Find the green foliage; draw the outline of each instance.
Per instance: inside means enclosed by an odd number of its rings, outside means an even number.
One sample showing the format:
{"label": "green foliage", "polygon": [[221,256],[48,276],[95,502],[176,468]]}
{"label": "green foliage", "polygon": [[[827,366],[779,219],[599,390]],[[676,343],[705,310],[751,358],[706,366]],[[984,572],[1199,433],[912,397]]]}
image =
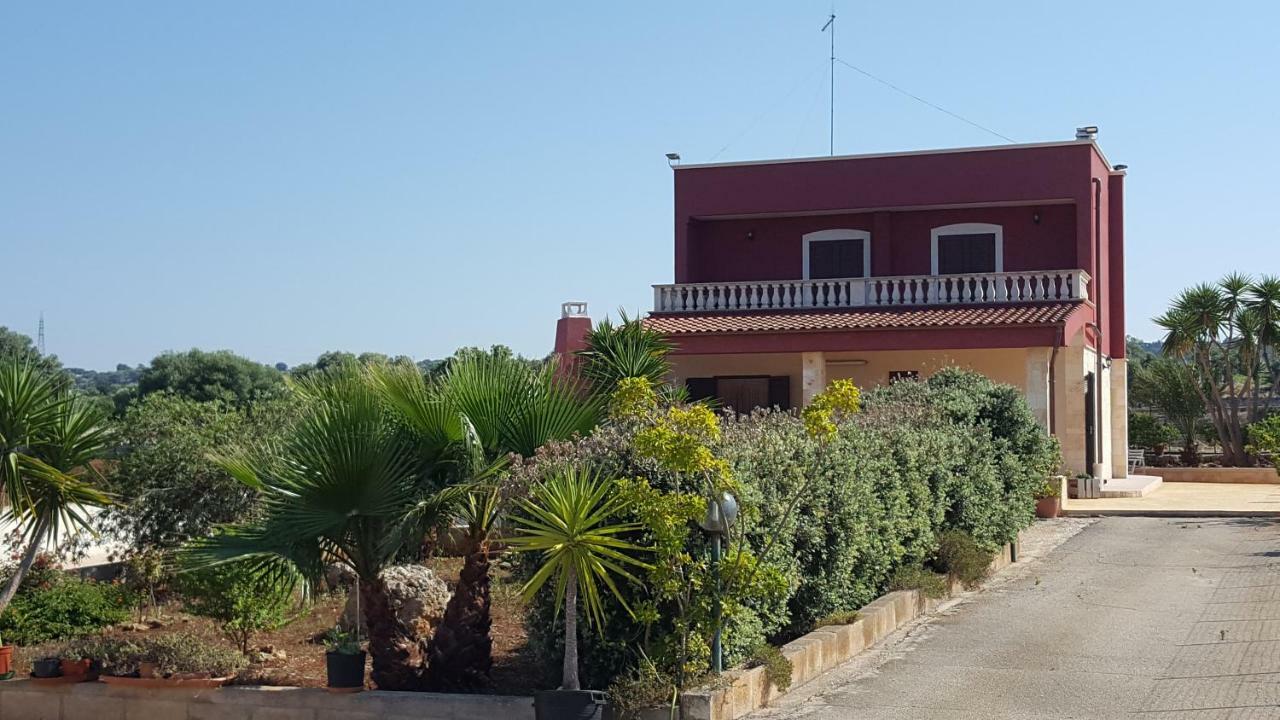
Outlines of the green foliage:
{"label": "green foliage", "polygon": [[[706,464],[687,460],[706,447],[706,462],[721,463],[743,508],[720,567],[726,621],[724,644],[728,665],[743,661],[761,642],[781,643],[809,631],[819,619],[856,610],[891,587],[900,568],[918,568],[934,556],[940,534],[954,528],[970,533],[984,551],[995,550],[1033,522],[1035,496],[1061,464],[1056,443],[1045,435],[1018,392],[970,372],[948,369],[923,382],[901,383],[860,394],[860,412],[834,418],[835,436],[814,436],[794,412],[766,411],[718,418],[716,432],[700,421],[673,423],[661,409],[644,421],[609,421],[585,439],[547,446],[533,462],[516,467],[516,475],[538,477],[560,466],[591,467],[614,476],[636,478],[619,484],[619,492],[630,497],[630,513],[618,519],[641,523],[638,541],[653,548],[643,584],[623,588],[634,618],[617,601],[604,600],[604,629],[584,631],[580,645],[585,683],[600,687],[648,662],[681,685],[706,670],[712,633],[711,602],[717,578],[711,574],[706,535],[696,526],[705,509],[708,485],[688,469]],[[555,607],[542,597],[531,604],[527,622],[531,650],[550,667],[559,659],[560,642],[550,630]],[[670,442],[674,429],[655,442],[646,437],[650,427],[663,422],[684,427],[690,442]],[[520,562],[516,569],[527,576],[535,568]],[[795,499],[795,512],[783,511]]]}
{"label": "green foliage", "polygon": [[934,561],[938,570],[958,580],[967,588],[975,587],[989,575],[989,568],[994,556],[993,552],[980,546],[970,534],[960,530],[949,530],[940,535]]}
{"label": "green foliage", "polygon": [[211,458],[243,446],[268,447],[279,442],[298,409],[287,397],[257,403],[250,408],[239,408],[220,402],[200,402],[168,393],[154,393],[131,405],[119,425],[120,457],[108,472],[109,489],[123,500],[102,516],[106,529],[134,552],[175,548],[190,539],[207,535],[218,525],[250,519],[258,505],[257,492],[237,481]]}
{"label": "green foliage", "polygon": [[673,347],[661,333],[649,328],[638,318],[630,318],[622,311],[620,324],[615,325],[607,318],[599,322],[586,336],[586,348],[578,353],[580,371],[599,395],[612,395],[623,378],[640,378],[648,381],[651,387],[658,387],[664,383],[670,370],[670,364],[667,358]]}
{"label": "green foliage", "polygon": [[1248,427],[1249,447],[1252,453],[1271,453],[1276,466],[1280,472],[1280,414],[1273,414],[1262,420],[1253,424]]}
{"label": "green foliage", "polygon": [[273,367],[264,365],[236,355],[228,350],[210,352],[194,349],[182,353],[171,352],[157,356],[141,374],[138,381],[138,391],[140,398],[163,390],[199,402],[219,401],[243,408],[255,401],[278,395],[284,390],[282,374]]}
{"label": "green foliage", "polygon": [[127,676],[138,672],[140,663],[145,662],[154,663],[158,674],[163,678],[174,674],[207,673],[212,677],[229,677],[245,665],[244,656],[236,651],[212,644],[198,635],[187,633],[142,634],[134,638],[91,635],[75,639],[65,644],[58,653],[61,657],[90,659],[100,661],[102,674],[113,676]]}
{"label": "green foliage", "polygon": [[814,627],[846,625],[851,624],[857,621],[859,617],[859,612],[853,609],[848,611],[841,611],[829,614],[815,621]]}
{"label": "green foliage", "polygon": [[49,372],[56,372],[61,369],[61,364],[55,356],[41,354],[32,339],[27,335],[11,330],[4,326],[0,326],[0,362],[13,361],[36,365]]}
{"label": "green foliage", "polygon": [[129,617],[132,600],[120,586],[65,577],[46,585],[25,588],[18,593],[0,616],[0,638],[19,645],[31,645],[86,634],[123,621]]}
{"label": "green foliage", "polygon": [[1129,414],[1129,442],[1131,446],[1152,450],[1164,447],[1178,440],[1177,430],[1171,425],[1152,414],[1132,411]]}
{"label": "green foliage", "polygon": [[653,662],[643,661],[638,666],[623,673],[610,684],[607,691],[614,718],[618,720],[635,720],[640,717],[642,711],[658,707],[675,707],[678,699],[676,680],[673,676],[658,669]]}
{"label": "green foliage", "polygon": [[337,653],[347,655],[355,655],[362,651],[361,644],[356,633],[342,630],[340,626],[335,626],[324,633],[323,640],[327,652]]}
{"label": "green foliage", "polygon": [[891,590],[917,590],[925,597],[935,599],[945,597],[949,591],[947,576],[932,571],[920,565],[912,565],[899,568],[893,575],[889,586]]}
{"label": "green foliage", "polygon": [[[1139,366],[1133,371],[1130,395],[1131,403],[1137,406],[1150,408],[1160,413],[1175,430],[1174,442],[1180,442],[1184,448],[1194,450],[1201,436],[1201,421],[1206,415],[1205,403],[1202,397],[1196,372],[1190,364],[1180,359],[1164,358],[1154,358]],[[1142,437],[1141,433],[1148,429],[1141,425],[1145,420],[1137,419],[1138,438],[1133,441],[1144,447],[1154,447],[1154,443],[1148,445],[1138,441],[1156,439],[1159,435]],[[1130,433],[1134,438],[1135,426],[1131,420]],[[1156,427],[1154,433],[1163,433],[1163,429]],[[1209,436],[1216,435],[1216,431],[1212,431]]]}
{"label": "green foliage", "polygon": [[792,664],[783,654],[780,649],[767,643],[762,643],[755,648],[748,657],[745,664],[747,668],[763,667],[767,682],[780,692],[784,692],[788,690],[792,682],[793,668]]}
{"label": "green foliage", "polygon": [[253,574],[244,563],[226,563],[179,574],[177,588],[183,596],[187,612],[216,620],[224,633],[244,654],[248,654],[254,633],[276,629],[290,621],[289,612],[294,603],[291,594]]}

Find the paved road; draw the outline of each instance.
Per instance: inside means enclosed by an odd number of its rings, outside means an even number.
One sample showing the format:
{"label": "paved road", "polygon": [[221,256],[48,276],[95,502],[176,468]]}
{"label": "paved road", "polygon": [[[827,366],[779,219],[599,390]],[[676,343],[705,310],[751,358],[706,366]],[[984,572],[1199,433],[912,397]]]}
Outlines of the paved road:
{"label": "paved road", "polygon": [[[987,588],[931,619],[900,632],[880,650],[834,672],[755,717],[818,720],[986,720],[996,718],[1138,718],[1144,720],[1255,720],[1280,717],[1280,525],[1273,520],[1116,518],[1097,520],[1039,558],[1017,565]],[[1049,527],[1037,527],[1042,547],[1054,545]],[[1055,531],[1067,535],[1080,520],[1066,520]]]}

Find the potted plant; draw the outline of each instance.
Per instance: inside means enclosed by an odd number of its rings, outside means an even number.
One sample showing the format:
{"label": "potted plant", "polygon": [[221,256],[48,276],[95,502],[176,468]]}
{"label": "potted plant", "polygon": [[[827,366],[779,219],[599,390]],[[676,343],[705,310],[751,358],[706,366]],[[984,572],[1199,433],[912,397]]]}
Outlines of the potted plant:
{"label": "potted plant", "polygon": [[50,678],[61,677],[62,673],[61,668],[61,658],[54,656],[48,656],[39,658],[33,661],[31,676],[35,678]]}
{"label": "potted plant", "polygon": [[347,632],[336,626],[324,635],[323,639],[326,649],[327,686],[333,692],[358,692],[363,690],[366,664],[366,652],[362,649],[356,632]]}
{"label": "potted plant", "polygon": [[627,540],[625,536],[640,529],[640,524],[616,520],[629,509],[614,491],[614,483],[584,469],[562,469],[534,487],[529,497],[518,500],[519,513],[513,518],[516,529],[509,546],[516,551],[541,553],[541,563],[521,591],[527,601],[549,582],[557,591],[556,612],[564,616],[564,656],[560,689],[535,693],[535,715],[538,720],[599,720],[605,717],[605,693],[581,689],[578,671],[577,628],[579,599],[584,603],[587,621],[598,628],[603,626],[602,586],[612,593],[626,611],[631,612],[619,589],[617,578],[637,582],[626,566],[649,568],[632,554],[647,550]]}
{"label": "potted plant", "polygon": [[1035,511],[1038,518],[1049,519],[1058,517],[1061,512],[1061,479],[1057,477],[1051,477],[1046,480],[1036,494],[1036,507]]}
{"label": "potted plant", "polygon": [[10,645],[4,645],[2,640],[0,640],[0,680],[6,680],[12,678],[14,674],[14,670],[12,664],[14,646]]}

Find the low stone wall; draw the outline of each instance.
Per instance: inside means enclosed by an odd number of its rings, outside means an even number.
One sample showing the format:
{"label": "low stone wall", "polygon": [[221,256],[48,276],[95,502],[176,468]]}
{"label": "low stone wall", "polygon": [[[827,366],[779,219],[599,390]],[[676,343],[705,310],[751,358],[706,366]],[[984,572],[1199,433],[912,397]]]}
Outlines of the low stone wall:
{"label": "low stone wall", "polygon": [[[229,687],[213,689],[169,689],[139,688],[98,683],[41,685],[28,680],[0,681],[0,720],[534,720],[532,697],[372,691],[354,694],[333,694],[317,688],[263,687]],[[858,655],[919,616],[933,612],[942,601],[925,598],[915,591],[892,591],[858,610],[858,619],[852,624],[822,627],[783,646],[782,652],[793,665],[792,687],[798,687]],[[692,691],[682,694],[680,715],[683,720],[736,720],[767,704],[782,694],[767,682],[763,668],[727,671],[724,688]],[[1016,560],[1018,544],[1006,545],[990,564],[994,573]],[[641,720],[668,720],[666,709],[647,710]],[[953,582],[952,595],[963,590]]]}
{"label": "low stone wall", "polygon": [[1158,476],[1165,482],[1227,483],[1242,484],[1280,484],[1280,473],[1273,467],[1236,468],[1220,467],[1197,467],[1193,468],[1179,467],[1140,467],[1136,472],[1140,474]]}
{"label": "low stone wall", "polygon": [[[891,592],[873,601],[858,611],[858,619],[851,624],[821,627],[783,646],[782,652],[793,665],[792,687],[798,687],[858,655],[919,616],[933,612],[942,600],[923,598],[917,590]],[[681,719],[686,720],[736,720],[764,706],[782,694],[766,680],[763,666],[746,670],[735,670],[726,672],[727,688],[686,692],[681,699]],[[994,572],[1004,568],[1016,559],[1018,544],[1016,540],[1013,545],[1006,545],[991,563],[990,570]],[[666,720],[666,711],[654,711],[643,720]],[[963,589],[953,582],[950,593],[955,594]]]}
{"label": "low stone wall", "polygon": [[333,694],[319,688],[235,687],[196,690],[123,687],[94,682],[62,685],[38,685],[29,680],[0,682],[0,720],[477,720],[534,720],[533,698],[373,691],[353,694]]}

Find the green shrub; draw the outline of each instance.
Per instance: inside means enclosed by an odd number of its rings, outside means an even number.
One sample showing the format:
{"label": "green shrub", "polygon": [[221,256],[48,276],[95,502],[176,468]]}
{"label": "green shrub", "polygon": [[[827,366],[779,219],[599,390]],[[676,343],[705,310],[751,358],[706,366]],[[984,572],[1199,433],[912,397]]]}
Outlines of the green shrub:
{"label": "green shrub", "polygon": [[943,533],[939,538],[939,545],[935,558],[939,570],[958,580],[967,588],[973,587],[982,582],[988,575],[994,553],[979,546],[972,536],[960,530],[952,530]]}
{"label": "green shrub", "polygon": [[895,572],[890,583],[890,590],[917,590],[925,597],[935,599],[946,597],[949,592],[949,588],[946,576],[932,571],[922,566],[915,565],[901,567]]}
{"label": "green shrub", "polygon": [[859,615],[858,611],[842,611],[827,615],[815,621],[814,627],[845,625],[851,624],[855,622],[859,619]]}
{"label": "green shrub", "polygon": [[1172,443],[1177,442],[1178,434],[1175,428],[1153,414],[1140,412],[1130,412],[1128,417],[1129,441],[1131,446],[1153,451],[1160,450]]}
{"label": "green shrub", "polygon": [[230,676],[245,665],[245,657],[235,651],[209,643],[205,638],[189,633],[141,634],[130,638],[94,635],[78,638],[63,645],[59,650],[58,657],[74,657],[99,660],[103,674],[118,676],[127,676],[138,672],[140,662],[155,663],[160,676],[185,673],[208,673],[214,677]]}
{"label": "green shrub", "polygon": [[652,662],[641,662],[638,666],[620,675],[608,688],[608,694],[614,717],[620,720],[635,720],[643,710],[659,707],[671,707],[676,700],[676,679],[669,674],[661,672]]}
{"label": "green shrub", "polygon": [[752,651],[745,664],[747,668],[763,667],[767,682],[780,692],[788,691],[792,681],[793,668],[792,664],[783,654],[779,648],[769,644],[761,644]]}
{"label": "green shrub", "polygon": [[177,586],[183,597],[188,612],[218,621],[223,632],[243,653],[247,654],[254,634],[280,627],[290,619],[288,614],[293,602],[291,596],[250,573],[244,563],[229,563],[178,574]]}
{"label": "green shrub", "polygon": [[23,645],[31,645],[83,635],[126,620],[129,616],[132,603],[126,592],[120,586],[62,576],[46,584],[26,587],[16,595],[11,603],[0,616],[0,635],[5,641]]}

